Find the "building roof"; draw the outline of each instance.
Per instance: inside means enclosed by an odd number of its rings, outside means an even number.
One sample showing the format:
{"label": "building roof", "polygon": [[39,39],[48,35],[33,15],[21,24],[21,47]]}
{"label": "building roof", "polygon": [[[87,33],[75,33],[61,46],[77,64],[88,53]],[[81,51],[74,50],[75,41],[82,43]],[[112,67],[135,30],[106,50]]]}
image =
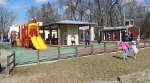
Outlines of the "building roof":
{"label": "building roof", "polygon": [[128,26],[123,26],[111,27],[105,27],[101,30],[103,31],[112,30],[124,30],[130,27],[132,27],[132,25]]}
{"label": "building roof", "polygon": [[96,25],[96,23],[84,22],[79,21],[67,20],[61,20],[63,21],[58,21],[53,23],[42,25],[45,26],[58,25],[76,25],[85,26],[92,25]]}
{"label": "building roof", "polygon": [[70,24],[83,25],[96,25],[96,23],[84,22],[79,21],[67,20],[64,20],[56,22],[56,24]]}
{"label": "building roof", "polygon": [[85,30],[89,29],[89,26],[83,26],[78,28],[81,30]]}
{"label": "building roof", "polygon": [[115,30],[126,29],[128,27],[123,26],[120,26],[116,27],[104,27],[103,31],[104,30]]}

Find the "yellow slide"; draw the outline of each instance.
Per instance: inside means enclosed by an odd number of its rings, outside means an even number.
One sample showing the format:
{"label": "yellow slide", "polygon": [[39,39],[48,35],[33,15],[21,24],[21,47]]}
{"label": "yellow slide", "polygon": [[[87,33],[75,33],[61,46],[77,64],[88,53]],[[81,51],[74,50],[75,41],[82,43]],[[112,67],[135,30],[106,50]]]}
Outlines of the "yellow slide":
{"label": "yellow slide", "polygon": [[47,45],[45,43],[42,39],[41,36],[36,36],[38,37],[34,36],[32,38],[31,36],[31,41],[33,45],[36,49],[47,49]]}

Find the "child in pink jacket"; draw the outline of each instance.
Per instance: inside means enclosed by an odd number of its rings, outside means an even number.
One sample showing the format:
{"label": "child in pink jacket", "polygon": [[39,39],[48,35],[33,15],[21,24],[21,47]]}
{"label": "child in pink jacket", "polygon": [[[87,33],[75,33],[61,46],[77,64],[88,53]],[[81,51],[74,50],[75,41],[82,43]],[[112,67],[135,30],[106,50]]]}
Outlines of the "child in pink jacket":
{"label": "child in pink jacket", "polygon": [[121,45],[123,52],[123,59],[126,60],[128,55],[128,53],[127,42],[124,40],[121,41]]}

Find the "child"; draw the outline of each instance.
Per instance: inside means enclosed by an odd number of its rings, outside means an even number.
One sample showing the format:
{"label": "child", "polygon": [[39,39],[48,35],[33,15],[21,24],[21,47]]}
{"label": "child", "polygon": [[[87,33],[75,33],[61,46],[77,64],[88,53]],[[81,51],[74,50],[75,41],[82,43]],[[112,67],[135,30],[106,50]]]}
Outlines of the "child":
{"label": "child", "polygon": [[127,43],[124,39],[121,41],[121,45],[123,52],[123,58],[124,60],[127,59],[128,53]]}
{"label": "child", "polygon": [[133,50],[134,55],[134,59],[136,59],[136,55],[137,55],[139,51],[136,46],[136,42],[134,41],[132,41],[131,46]]}
{"label": "child", "polygon": [[73,47],[75,44],[75,38],[76,38],[74,34],[71,35],[71,41]]}

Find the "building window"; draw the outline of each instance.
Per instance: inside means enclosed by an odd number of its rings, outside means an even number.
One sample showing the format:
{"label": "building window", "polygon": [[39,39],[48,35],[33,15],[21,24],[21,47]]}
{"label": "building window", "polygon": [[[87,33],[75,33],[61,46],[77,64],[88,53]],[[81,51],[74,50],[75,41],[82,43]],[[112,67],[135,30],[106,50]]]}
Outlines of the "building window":
{"label": "building window", "polygon": [[126,24],[124,25],[129,25],[129,21],[128,21],[124,23]]}

